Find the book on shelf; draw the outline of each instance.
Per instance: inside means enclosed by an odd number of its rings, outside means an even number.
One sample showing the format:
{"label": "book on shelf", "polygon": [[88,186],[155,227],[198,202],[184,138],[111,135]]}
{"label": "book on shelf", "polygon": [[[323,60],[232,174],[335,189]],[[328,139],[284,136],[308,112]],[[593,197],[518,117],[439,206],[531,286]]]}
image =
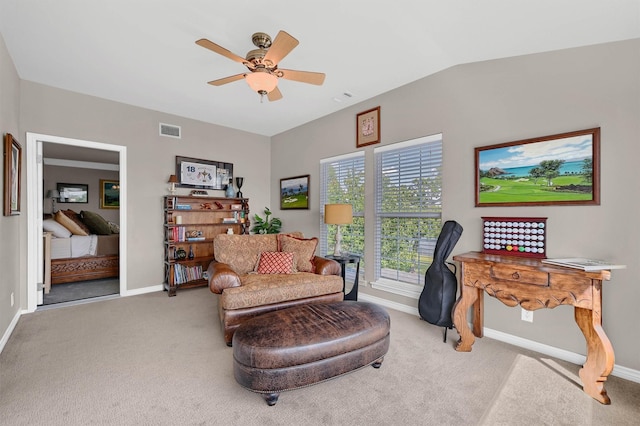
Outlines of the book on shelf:
{"label": "book on shelf", "polygon": [[234,224],[238,223],[238,220],[234,218],[223,218],[222,221],[222,223],[227,224]]}
{"label": "book on shelf", "polygon": [[187,266],[179,264],[174,264],[174,280],[177,285],[182,284],[187,282],[196,280],[203,279],[203,273],[202,266],[198,265],[194,266]]}
{"label": "book on shelf", "polygon": [[189,210],[191,209],[191,205],[187,204],[176,204],[175,207],[176,210]]}
{"label": "book on shelf", "polygon": [[204,241],[205,239],[205,237],[188,237],[187,236],[186,241]]}
{"label": "book on shelf", "polygon": [[554,259],[543,259],[542,262],[548,264],[567,267],[587,271],[609,270],[616,269],[625,269],[627,265],[616,264],[602,260],[582,258],[556,258]]}

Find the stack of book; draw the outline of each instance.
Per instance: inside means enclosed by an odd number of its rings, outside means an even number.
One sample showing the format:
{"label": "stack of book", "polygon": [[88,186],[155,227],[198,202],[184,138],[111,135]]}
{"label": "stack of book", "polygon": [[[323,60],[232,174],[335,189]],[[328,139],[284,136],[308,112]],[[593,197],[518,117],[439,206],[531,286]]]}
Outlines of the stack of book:
{"label": "stack of book", "polygon": [[202,266],[198,265],[194,266],[187,266],[180,264],[175,263],[174,266],[174,271],[175,283],[179,285],[187,282],[202,279],[203,275]]}
{"label": "stack of book", "polygon": [[184,242],[185,240],[185,227],[181,226],[176,226],[171,229],[171,234],[172,232],[171,239],[173,241],[180,242]]}

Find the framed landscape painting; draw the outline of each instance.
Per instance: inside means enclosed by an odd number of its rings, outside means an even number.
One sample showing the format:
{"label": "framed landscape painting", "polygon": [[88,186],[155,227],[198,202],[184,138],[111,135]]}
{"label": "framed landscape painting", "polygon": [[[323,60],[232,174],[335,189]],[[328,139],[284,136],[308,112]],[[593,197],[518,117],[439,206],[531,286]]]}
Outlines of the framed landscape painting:
{"label": "framed landscape painting", "polygon": [[119,181],[100,179],[100,209],[119,209],[120,193],[120,186]]}
{"label": "framed landscape painting", "polygon": [[494,206],[582,205],[600,205],[600,128],[589,129],[475,148],[475,207]]}
{"label": "framed landscape painting", "polygon": [[280,179],[280,195],[281,203],[280,208],[284,210],[293,209],[309,209],[309,183],[310,175],[304,175],[287,178]]}

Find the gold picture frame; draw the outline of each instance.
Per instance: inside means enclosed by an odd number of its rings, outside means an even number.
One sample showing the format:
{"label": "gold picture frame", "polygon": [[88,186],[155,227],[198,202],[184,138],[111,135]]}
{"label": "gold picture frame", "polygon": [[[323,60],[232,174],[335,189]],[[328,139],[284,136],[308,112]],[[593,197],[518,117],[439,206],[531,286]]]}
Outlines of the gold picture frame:
{"label": "gold picture frame", "polygon": [[11,134],[7,133],[4,137],[4,216],[20,215],[21,181],[21,177],[22,149],[18,141],[15,140]]}
{"label": "gold picture frame", "polygon": [[380,143],[380,106],[368,110],[357,114],[356,125],[356,147],[358,148],[373,144]]}
{"label": "gold picture frame", "polygon": [[119,209],[120,205],[120,186],[119,181],[113,180],[100,179],[100,209]]}

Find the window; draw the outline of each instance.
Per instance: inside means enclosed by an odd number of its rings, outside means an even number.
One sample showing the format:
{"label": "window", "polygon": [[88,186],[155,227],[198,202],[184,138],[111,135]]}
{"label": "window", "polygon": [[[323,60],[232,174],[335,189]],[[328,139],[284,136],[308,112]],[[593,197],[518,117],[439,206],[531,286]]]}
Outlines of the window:
{"label": "window", "polygon": [[[320,253],[325,254],[333,252],[337,226],[324,224],[324,204],[343,203],[351,204],[353,209],[353,224],[341,227],[342,241],[342,247],[344,251],[362,256],[364,252],[364,197],[365,175],[364,152],[359,152],[321,160],[320,165],[320,196],[321,212]],[[360,270],[364,274],[364,262],[361,261]]]}
{"label": "window", "polygon": [[375,165],[375,279],[372,287],[411,297],[419,297],[424,284],[424,275],[432,260],[436,241],[441,229],[441,214],[442,210],[441,195],[442,135],[438,134],[374,149]]}

